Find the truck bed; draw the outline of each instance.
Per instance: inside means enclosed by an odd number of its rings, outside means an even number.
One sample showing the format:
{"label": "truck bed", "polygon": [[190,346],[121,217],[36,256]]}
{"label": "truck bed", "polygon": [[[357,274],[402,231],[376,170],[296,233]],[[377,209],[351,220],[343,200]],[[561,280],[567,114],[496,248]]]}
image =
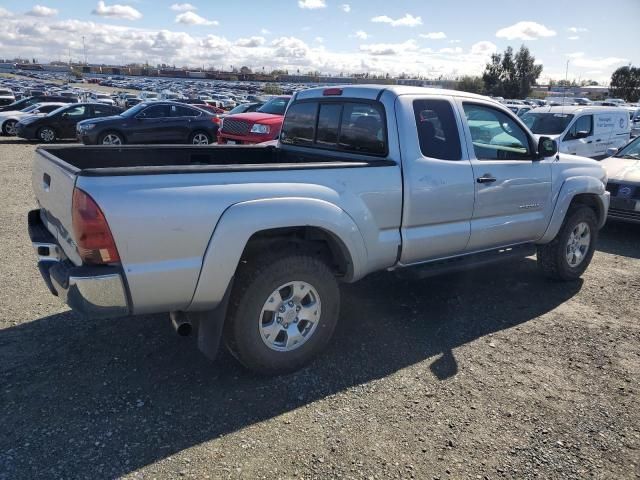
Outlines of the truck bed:
{"label": "truck bed", "polygon": [[40,154],[76,176],[105,176],[186,173],[200,173],[251,170],[272,170],[283,169],[352,167],[393,165],[395,163],[380,159],[362,160],[331,152],[326,154],[310,153],[297,153],[293,151],[279,149],[271,145],[259,146],[235,146],[217,145],[213,146],[169,145],[93,146],[72,145],[74,146],[42,146],[37,149]]}

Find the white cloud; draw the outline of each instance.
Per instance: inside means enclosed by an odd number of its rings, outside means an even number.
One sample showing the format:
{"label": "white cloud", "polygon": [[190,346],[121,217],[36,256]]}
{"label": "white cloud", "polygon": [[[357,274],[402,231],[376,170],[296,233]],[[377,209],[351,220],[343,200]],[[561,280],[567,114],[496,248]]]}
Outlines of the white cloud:
{"label": "white cloud", "polygon": [[265,28],[262,28],[260,31],[261,34],[266,35],[272,34],[271,33],[271,31]]}
{"label": "white cloud", "polygon": [[570,40],[574,40],[573,41],[581,39],[580,38],[579,36],[575,35],[576,36],[571,36],[567,37],[569,41]]}
{"label": "white cloud", "polygon": [[501,29],[496,32],[496,37],[501,38],[505,38],[509,40],[519,39],[522,40],[535,40],[539,38],[552,37],[556,35],[556,32],[539,23],[528,21],[522,21],[507,27]]}
{"label": "white cloud", "polygon": [[454,40],[449,40],[448,43],[452,44],[456,44],[461,43],[461,40],[457,39],[452,39]]}
{"label": "white cloud", "polygon": [[314,40],[318,43],[324,43],[324,38],[320,36],[316,36]]}
{"label": "white cloud", "polygon": [[58,10],[56,9],[40,5],[35,5],[31,10],[26,13],[26,15],[41,17],[50,17],[54,16],[58,14]]}
{"label": "white cloud", "polygon": [[343,12],[347,13],[351,12],[351,8],[350,4],[343,4],[339,7],[341,8]]}
{"label": "white cloud", "polygon": [[317,9],[326,8],[326,1],[324,0],[298,0],[298,4],[299,8],[304,9]]}
{"label": "white cloud", "polygon": [[253,36],[248,38],[240,38],[236,40],[235,45],[240,47],[249,48],[255,48],[264,45],[266,41],[264,37],[257,36]]}
{"label": "white cloud", "polygon": [[403,17],[393,19],[390,17],[385,15],[373,17],[371,20],[374,23],[385,23],[390,25],[394,27],[405,26],[410,27],[414,27],[422,25],[422,20],[420,16],[414,16],[408,13]]}
{"label": "white cloud", "polygon": [[186,25],[207,26],[215,26],[219,25],[219,22],[215,20],[209,20],[191,11],[189,11],[179,14],[175,18],[175,22]]}
{"label": "white cloud", "polygon": [[2,7],[0,7],[0,18],[5,18],[14,16],[13,15],[13,13],[6,9]]}
{"label": "white cloud", "polygon": [[193,11],[197,10],[197,7],[189,3],[176,3],[171,5],[170,9],[174,11],[182,12],[189,11]]}
{"label": "white cloud", "polygon": [[364,40],[368,39],[371,36],[362,30],[357,30],[354,35],[351,35],[351,37],[353,37]]}
{"label": "white cloud", "polygon": [[628,63],[629,60],[625,58],[613,57],[595,57],[591,58],[586,56],[584,52],[574,52],[566,55],[571,61],[570,65],[581,68],[600,69],[603,67],[610,68],[620,64]]}
{"label": "white cloud", "polygon": [[439,39],[443,39],[447,38],[446,34],[443,32],[430,32],[426,34],[420,34],[419,36],[426,39],[430,39],[434,40]]}
{"label": "white cloud", "polygon": [[473,55],[477,55],[486,56],[496,51],[498,46],[489,41],[481,41],[472,45],[470,52]]}
{"label": "white cloud", "polygon": [[136,20],[142,18],[142,14],[133,7],[126,5],[115,4],[107,6],[104,1],[100,0],[96,8],[92,12],[92,14],[104,17],[132,20]]}
{"label": "white cloud", "polygon": [[396,44],[383,43],[377,44],[361,45],[360,50],[369,54],[378,56],[393,55],[397,55],[409,51],[414,51],[418,49],[416,42],[412,40],[405,41],[407,42]]}
{"label": "white cloud", "polygon": [[588,30],[587,28],[579,27],[569,27],[567,30],[572,33],[580,33],[587,32]]}
{"label": "white cloud", "polygon": [[452,47],[447,47],[439,49],[438,53],[453,54],[458,54],[463,52],[462,48],[460,47],[450,48]]}

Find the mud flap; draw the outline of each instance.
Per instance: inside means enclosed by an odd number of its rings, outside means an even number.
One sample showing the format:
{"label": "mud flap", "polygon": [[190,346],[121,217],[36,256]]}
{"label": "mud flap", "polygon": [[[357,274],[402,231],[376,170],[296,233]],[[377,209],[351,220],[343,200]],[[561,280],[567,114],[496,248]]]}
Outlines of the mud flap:
{"label": "mud flap", "polygon": [[202,312],[194,312],[190,314],[198,318],[197,325],[197,342],[199,350],[209,359],[213,361],[216,359],[221,343],[222,336],[231,289],[233,282],[233,278],[222,300],[218,306],[213,310]]}

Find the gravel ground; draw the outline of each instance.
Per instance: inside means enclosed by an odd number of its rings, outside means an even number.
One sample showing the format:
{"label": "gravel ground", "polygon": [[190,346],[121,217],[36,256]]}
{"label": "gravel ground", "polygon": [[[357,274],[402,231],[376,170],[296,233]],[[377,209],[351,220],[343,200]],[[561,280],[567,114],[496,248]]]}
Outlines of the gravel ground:
{"label": "gravel ground", "polygon": [[413,478],[422,479],[577,478],[640,478],[640,326],[640,226],[614,224],[603,229],[598,251],[582,281],[571,284],[551,284],[540,277],[533,260],[478,271],[410,282],[384,272],[344,288],[340,327],[329,350],[310,367],[286,377],[267,379],[248,374],[225,353],[215,364],[202,358],[192,340],[175,336],[165,315],[95,321],[80,320],[47,291],[40,278],[26,232],[26,213],[34,205],[29,178],[33,145],[0,138],[0,279],[0,479],[70,478],[353,479]]}

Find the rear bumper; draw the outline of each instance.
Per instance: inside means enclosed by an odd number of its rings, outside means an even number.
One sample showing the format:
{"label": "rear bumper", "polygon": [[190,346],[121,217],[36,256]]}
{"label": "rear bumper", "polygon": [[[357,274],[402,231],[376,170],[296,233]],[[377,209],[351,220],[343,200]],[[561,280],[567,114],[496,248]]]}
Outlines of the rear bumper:
{"label": "rear bumper", "polygon": [[67,259],[55,238],[45,227],[40,218],[40,210],[32,210],[28,216],[28,222],[29,234],[38,259],[38,266],[41,274],[52,294],[58,296],[76,312],[83,316],[95,318],[106,318],[124,316],[131,314],[121,268],[113,266],[75,266]]}

